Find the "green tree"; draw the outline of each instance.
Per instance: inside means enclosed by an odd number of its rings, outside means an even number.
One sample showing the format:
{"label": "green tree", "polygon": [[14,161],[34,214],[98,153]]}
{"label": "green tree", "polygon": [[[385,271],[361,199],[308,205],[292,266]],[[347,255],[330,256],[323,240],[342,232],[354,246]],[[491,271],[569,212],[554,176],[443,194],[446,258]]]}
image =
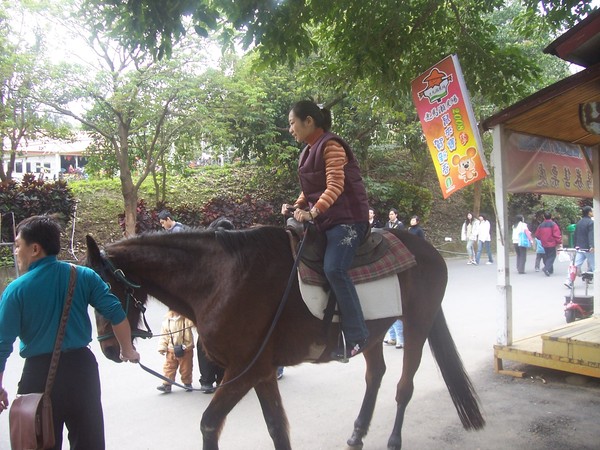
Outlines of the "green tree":
{"label": "green tree", "polygon": [[[371,90],[376,92],[383,98],[393,101],[397,92],[404,90],[415,76],[448,54],[457,53],[461,59],[470,89],[480,92],[498,104],[505,104],[526,90],[539,68],[516,46],[501,46],[495,41],[496,27],[489,19],[489,14],[510,4],[513,0],[420,0],[367,2],[360,0],[317,2],[294,1],[276,2],[257,0],[234,2],[226,0],[140,0],[133,2],[107,2],[100,0],[85,0],[82,7],[87,10],[97,9],[102,17],[96,26],[103,28],[109,25],[128,47],[149,49],[156,57],[169,56],[174,42],[186,34],[185,21],[190,17],[197,32],[204,34],[220,25],[224,25],[223,39],[239,36],[231,30],[237,30],[245,47],[255,46],[264,64],[293,63],[304,56],[317,55],[312,73],[324,76],[339,89],[347,90],[358,81],[366,82]],[[551,31],[571,25],[592,9],[591,0],[525,0],[525,11],[519,17],[522,33],[531,33],[541,28]]]}
{"label": "green tree", "polygon": [[45,82],[45,75],[41,69],[42,65],[44,46],[39,30],[30,30],[24,24],[28,12],[17,5],[2,4],[0,14],[0,162],[7,161],[6,167],[0,163],[0,181],[5,183],[12,178],[16,158],[20,144],[26,140],[32,140],[40,137],[59,138],[67,138],[71,135],[69,126],[57,119],[56,115],[43,110],[42,102],[33,98],[31,94],[35,86]]}
{"label": "green tree", "polygon": [[[179,45],[180,55],[177,59],[155,61],[146,53],[139,51],[125,51],[105,32],[89,32],[87,24],[95,17],[76,17],[65,15],[59,17],[74,34],[73,39],[83,39],[89,52],[96,57],[86,62],[87,66],[64,63],[47,68],[55,81],[36,87],[37,96],[55,111],[79,121],[94,138],[91,159],[95,159],[110,176],[118,173],[121,183],[125,213],[126,234],[135,235],[136,209],[140,185],[150,175],[156,176],[157,164],[163,166],[178,136],[197,121],[192,106],[196,104],[199,92],[196,86],[196,74],[201,70],[203,61],[198,53],[199,42],[194,42],[195,52],[186,46],[190,41],[183,42]],[[89,105],[85,111],[78,111],[72,100],[85,101]]]}

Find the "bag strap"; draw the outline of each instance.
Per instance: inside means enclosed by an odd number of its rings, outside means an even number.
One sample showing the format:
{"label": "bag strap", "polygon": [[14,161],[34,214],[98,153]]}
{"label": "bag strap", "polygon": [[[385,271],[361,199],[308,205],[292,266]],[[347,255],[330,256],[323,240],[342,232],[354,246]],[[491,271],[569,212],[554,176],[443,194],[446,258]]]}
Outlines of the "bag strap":
{"label": "bag strap", "polygon": [[63,339],[65,334],[66,326],[72,302],[72,299],[77,277],[76,265],[70,264],[71,265],[69,286],[65,300],[61,319],[55,343],[46,383],[44,394],[48,397],[51,393],[54,382],[60,356]]}

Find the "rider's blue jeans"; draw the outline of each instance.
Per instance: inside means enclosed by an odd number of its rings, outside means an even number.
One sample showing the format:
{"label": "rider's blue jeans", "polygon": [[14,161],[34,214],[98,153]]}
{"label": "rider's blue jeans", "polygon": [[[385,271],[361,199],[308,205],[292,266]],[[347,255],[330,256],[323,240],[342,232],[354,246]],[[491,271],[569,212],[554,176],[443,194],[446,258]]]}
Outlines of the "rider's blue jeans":
{"label": "rider's blue jeans", "polygon": [[325,232],[327,239],[327,244],[324,259],[324,271],[327,279],[336,297],[341,314],[342,328],[347,342],[354,343],[360,342],[368,337],[368,332],[355,287],[348,274],[348,270],[354,258],[357,249],[363,241],[368,226],[368,222],[361,223],[336,225]]}

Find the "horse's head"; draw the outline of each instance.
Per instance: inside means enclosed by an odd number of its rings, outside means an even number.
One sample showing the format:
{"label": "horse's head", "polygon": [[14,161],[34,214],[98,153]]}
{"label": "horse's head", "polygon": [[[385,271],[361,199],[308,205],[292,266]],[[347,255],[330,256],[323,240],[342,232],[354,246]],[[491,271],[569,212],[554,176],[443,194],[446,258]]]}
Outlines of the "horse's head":
{"label": "horse's head", "polygon": [[[138,329],[138,324],[145,309],[144,305],[147,299],[147,294],[138,284],[127,278],[124,272],[100,250],[95,240],[90,235],[86,236],[87,250],[85,265],[93,269],[110,287],[111,291],[120,301],[125,311],[132,330],[132,339],[136,337],[149,337],[152,333]],[[120,347],[114,335],[111,324],[102,315],[95,313],[98,337],[102,351],[107,358],[116,362],[120,362]]]}

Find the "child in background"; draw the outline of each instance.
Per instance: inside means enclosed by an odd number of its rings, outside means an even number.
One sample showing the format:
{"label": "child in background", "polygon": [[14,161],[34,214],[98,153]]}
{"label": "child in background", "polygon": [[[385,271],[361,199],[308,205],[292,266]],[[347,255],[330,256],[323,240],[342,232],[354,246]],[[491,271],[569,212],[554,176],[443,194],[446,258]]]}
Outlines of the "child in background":
{"label": "child in background", "polygon": [[545,252],[541,242],[538,238],[535,238],[536,250],[535,271],[535,272],[539,272],[540,270],[540,263],[543,259]]}
{"label": "child in background", "polygon": [[[193,354],[194,342],[192,330],[194,323],[173,310],[169,310],[166,315],[161,327],[161,335],[159,343],[158,352],[166,357],[163,367],[163,375],[171,380],[175,379],[178,367],[182,382],[186,387],[188,392],[192,391]],[[163,393],[171,393],[171,384],[165,382],[156,388]]]}

